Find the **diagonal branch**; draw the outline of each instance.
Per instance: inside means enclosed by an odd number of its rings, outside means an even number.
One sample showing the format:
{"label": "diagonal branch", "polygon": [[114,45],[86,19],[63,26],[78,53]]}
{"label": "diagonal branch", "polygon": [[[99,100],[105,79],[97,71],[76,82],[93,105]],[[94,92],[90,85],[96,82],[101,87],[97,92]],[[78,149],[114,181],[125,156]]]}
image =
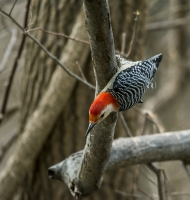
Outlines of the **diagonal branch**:
{"label": "diagonal branch", "polygon": [[61,36],[74,41],[83,43],[89,45],[90,43],[88,41],[77,38],[74,38],[68,35],[61,33],[54,32],[42,29],[43,28],[37,27],[39,28],[35,28],[25,31],[28,33],[34,31],[39,30],[46,33],[54,35]]}
{"label": "diagonal branch", "polygon": [[165,194],[165,187],[164,183],[165,181],[163,179],[162,170],[158,169],[152,164],[147,164],[148,168],[153,172],[155,173],[157,177],[158,187],[159,200],[164,200],[166,199]]}
{"label": "diagonal branch", "polygon": [[10,16],[17,2],[17,0],[15,0],[10,10],[9,14]]}
{"label": "diagonal branch", "polygon": [[127,59],[131,53],[133,45],[135,38],[137,26],[137,24],[140,13],[141,12],[137,11],[133,13],[136,15],[136,16],[134,20],[135,21],[133,29],[133,32],[130,44],[129,45],[129,49],[126,55]]}
{"label": "diagonal branch", "polygon": [[[115,69],[117,65],[116,64],[115,52],[113,36],[110,17],[110,13],[108,4],[107,0],[92,0],[94,1],[83,0],[84,7],[85,13],[85,22],[87,30],[89,35],[90,43],[93,65],[95,73],[96,81],[96,95],[102,90],[113,75]],[[107,119],[100,124],[95,127],[93,133],[87,138],[87,142],[84,151],[80,168],[77,177],[74,184],[73,191],[74,195],[78,198],[81,196],[89,195],[99,188],[101,184],[102,176],[104,172],[110,155],[110,151],[112,143],[116,121],[116,114],[111,114]]]}
{"label": "diagonal branch", "polygon": [[119,113],[119,118],[124,129],[128,137],[133,137],[133,136],[130,130],[124,117],[123,113]]}

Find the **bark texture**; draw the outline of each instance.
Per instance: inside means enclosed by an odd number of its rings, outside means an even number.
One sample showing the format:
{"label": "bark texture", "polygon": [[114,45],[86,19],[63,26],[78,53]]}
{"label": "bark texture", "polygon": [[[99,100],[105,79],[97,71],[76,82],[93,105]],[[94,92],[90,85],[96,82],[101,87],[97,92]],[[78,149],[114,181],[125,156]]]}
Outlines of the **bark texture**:
{"label": "bark texture", "polygon": [[[117,67],[115,55],[115,51],[109,7],[107,0],[90,1],[83,0],[84,7],[85,13],[85,22],[87,30],[89,35],[92,59],[96,80],[96,94],[102,90],[113,75],[113,73]],[[99,188],[100,188],[102,176],[104,172],[110,155],[110,151],[113,139],[115,129],[116,119],[116,114],[112,114],[100,124],[96,125],[96,126],[88,138],[85,148],[81,166],[80,171],[79,169],[78,179],[75,180],[75,184],[74,189],[78,192],[83,195],[89,195]]]}
{"label": "bark texture", "polygon": [[[119,138],[114,140],[113,143],[110,158],[106,170],[112,170],[121,168],[125,167],[129,165],[142,164],[161,161],[178,160],[184,161],[189,164],[190,160],[190,130],[186,130],[184,131],[163,133],[161,134],[156,134],[144,136],[140,136],[131,138]],[[80,162],[82,157],[83,151],[78,152],[73,154],[61,162],[49,168],[48,173],[50,178],[58,179],[65,182],[67,186],[71,189],[70,186],[73,181],[77,176],[77,172],[80,167]]]}

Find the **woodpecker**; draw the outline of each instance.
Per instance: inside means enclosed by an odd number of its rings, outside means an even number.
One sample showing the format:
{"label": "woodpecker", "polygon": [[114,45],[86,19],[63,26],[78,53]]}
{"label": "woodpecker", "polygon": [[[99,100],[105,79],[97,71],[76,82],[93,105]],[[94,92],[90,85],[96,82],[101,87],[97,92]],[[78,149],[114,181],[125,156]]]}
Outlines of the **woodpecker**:
{"label": "woodpecker", "polygon": [[99,94],[95,99],[91,105],[89,111],[89,125],[85,137],[85,139],[94,126],[99,123],[103,120],[112,112],[117,112],[124,111],[130,108],[137,103],[142,103],[141,99],[143,95],[149,86],[160,63],[162,59],[162,53],[154,56],[143,61],[138,61],[134,62],[125,60],[126,59],[119,57],[121,56],[116,56],[118,62],[120,67],[114,76],[110,80],[103,90]]}

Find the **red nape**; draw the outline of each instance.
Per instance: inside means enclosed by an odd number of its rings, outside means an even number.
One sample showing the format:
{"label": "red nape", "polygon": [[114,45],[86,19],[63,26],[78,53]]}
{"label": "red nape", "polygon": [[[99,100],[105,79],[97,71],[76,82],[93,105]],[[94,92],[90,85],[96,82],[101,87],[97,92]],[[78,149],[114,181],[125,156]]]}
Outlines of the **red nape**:
{"label": "red nape", "polygon": [[112,104],[116,109],[118,108],[118,104],[117,100],[113,97],[111,93],[107,92],[101,92],[96,98],[92,104],[90,108],[90,114],[94,116],[98,116],[101,112],[107,105]]}

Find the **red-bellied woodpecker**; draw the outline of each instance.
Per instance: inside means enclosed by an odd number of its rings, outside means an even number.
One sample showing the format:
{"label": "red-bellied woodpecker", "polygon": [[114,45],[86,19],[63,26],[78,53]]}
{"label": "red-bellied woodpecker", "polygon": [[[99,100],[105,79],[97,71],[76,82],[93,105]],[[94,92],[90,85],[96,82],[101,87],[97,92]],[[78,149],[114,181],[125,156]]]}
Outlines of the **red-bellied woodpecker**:
{"label": "red-bellied woodpecker", "polygon": [[143,95],[149,86],[159,65],[162,59],[162,54],[159,54],[143,61],[131,62],[119,57],[117,57],[120,64],[120,67],[114,76],[113,76],[105,87],[94,100],[89,110],[89,126],[86,133],[85,138],[87,136],[94,126],[100,122],[108,116],[111,112],[115,112],[124,111],[130,108],[137,103],[142,103],[141,99]]}

